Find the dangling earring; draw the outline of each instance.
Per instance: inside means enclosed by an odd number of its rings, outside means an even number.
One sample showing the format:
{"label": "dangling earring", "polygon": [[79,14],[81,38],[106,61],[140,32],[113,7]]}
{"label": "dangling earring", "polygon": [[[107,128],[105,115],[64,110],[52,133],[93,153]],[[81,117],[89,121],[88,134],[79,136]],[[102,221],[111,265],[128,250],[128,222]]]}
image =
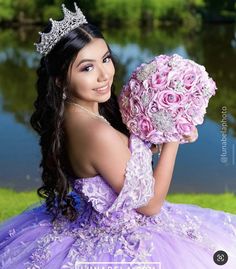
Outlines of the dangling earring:
{"label": "dangling earring", "polygon": [[67,97],[64,91],[62,96],[63,100],[65,100]]}
{"label": "dangling earring", "polygon": [[63,100],[66,100],[67,97],[66,92],[66,88],[63,88],[63,92],[62,97]]}

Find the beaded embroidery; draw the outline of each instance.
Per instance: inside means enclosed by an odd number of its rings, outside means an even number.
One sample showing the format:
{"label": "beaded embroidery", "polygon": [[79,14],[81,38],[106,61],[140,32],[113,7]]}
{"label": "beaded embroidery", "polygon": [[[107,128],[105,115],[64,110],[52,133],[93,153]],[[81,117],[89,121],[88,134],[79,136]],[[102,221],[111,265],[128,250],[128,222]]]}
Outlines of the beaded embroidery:
{"label": "beaded embroidery", "polygon": [[151,74],[153,74],[157,71],[157,67],[155,62],[151,62],[149,63],[148,63],[142,67],[141,68],[139,72],[137,73],[137,77],[139,81],[143,81],[148,78]]}
{"label": "beaded embroidery", "polygon": [[156,126],[157,130],[159,130],[161,132],[167,132],[172,130],[174,124],[173,121],[171,114],[168,114],[168,112],[164,110],[160,110],[156,112],[152,114],[151,113],[151,118],[153,122],[154,126]]}

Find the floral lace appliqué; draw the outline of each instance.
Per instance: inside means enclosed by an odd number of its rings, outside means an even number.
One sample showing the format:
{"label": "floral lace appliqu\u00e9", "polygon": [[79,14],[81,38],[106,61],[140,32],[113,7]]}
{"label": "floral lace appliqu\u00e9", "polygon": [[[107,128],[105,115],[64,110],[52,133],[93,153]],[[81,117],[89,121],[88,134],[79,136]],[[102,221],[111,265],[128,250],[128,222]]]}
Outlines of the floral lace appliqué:
{"label": "floral lace appliqu\u00e9", "polygon": [[136,136],[131,134],[130,140],[131,158],[128,160],[125,172],[125,178],[124,185],[118,196],[103,178],[99,176],[90,179],[78,180],[75,182],[74,189],[81,194],[90,202],[91,202],[94,209],[107,215],[112,212],[119,211],[128,211],[132,209],[138,208],[147,204],[154,194],[154,187],[155,179],[153,178],[152,161],[152,153],[145,143]]}

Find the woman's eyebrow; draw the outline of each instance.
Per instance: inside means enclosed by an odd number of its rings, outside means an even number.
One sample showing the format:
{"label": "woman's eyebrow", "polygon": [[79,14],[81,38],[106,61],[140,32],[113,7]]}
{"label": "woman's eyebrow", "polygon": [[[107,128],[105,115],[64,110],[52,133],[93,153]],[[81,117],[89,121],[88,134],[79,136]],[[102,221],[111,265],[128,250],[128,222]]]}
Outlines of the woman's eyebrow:
{"label": "woman's eyebrow", "polygon": [[[92,62],[96,61],[93,59],[84,59],[82,60],[78,63],[76,67],[78,67],[81,63],[89,61]],[[109,54],[110,54],[110,53],[109,49],[102,57],[103,58]]]}

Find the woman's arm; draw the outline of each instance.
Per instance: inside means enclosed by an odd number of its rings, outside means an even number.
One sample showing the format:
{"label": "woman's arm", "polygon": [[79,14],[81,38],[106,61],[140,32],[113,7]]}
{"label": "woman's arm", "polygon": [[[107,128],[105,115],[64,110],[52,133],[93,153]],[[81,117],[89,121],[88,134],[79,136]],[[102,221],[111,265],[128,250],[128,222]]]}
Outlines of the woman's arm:
{"label": "woman's arm", "polygon": [[179,142],[170,142],[168,143],[164,143],[162,147],[162,150],[160,158],[155,168],[154,169],[153,176],[155,180],[154,191],[154,196],[152,197],[147,205],[136,209],[137,212],[147,215],[153,215],[158,214],[162,206],[168,192],[174,168],[177,153],[179,145]]}
{"label": "woman's arm", "polygon": [[[159,161],[154,169],[153,177],[155,178],[154,195],[146,206],[136,209],[136,211],[143,214],[154,215],[159,213],[167,195],[170,185],[173,173],[176,157],[179,145],[179,142],[169,142],[163,144]],[[198,132],[196,126],[192,132],[189,136],[184,136],[185,140],[189,142],[193,142],[197,140],[198,136]],[[157,153],[154,148],[152,152]]]}

